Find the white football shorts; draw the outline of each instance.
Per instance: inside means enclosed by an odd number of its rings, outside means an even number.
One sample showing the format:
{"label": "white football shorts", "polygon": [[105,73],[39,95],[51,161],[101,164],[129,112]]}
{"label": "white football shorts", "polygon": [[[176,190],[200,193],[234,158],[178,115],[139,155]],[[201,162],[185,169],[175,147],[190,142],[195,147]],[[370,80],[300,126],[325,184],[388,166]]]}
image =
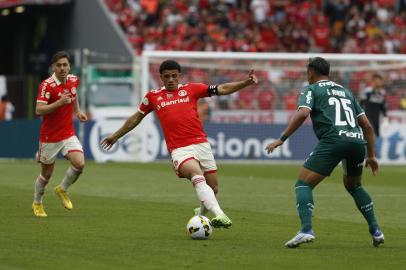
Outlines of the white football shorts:
{"label": "white football shorts", "polygon": [[217,167],[210,145],[207,141],[206,143],[195,144],[175,149],[171,153],[171,155],[173,166],[177,175],[180,176],[179,171],[183,164],[187,161],[191,159],[197,160],[200,164],[200,166],[205,174],[215,172],[217,171]]}
{"label": "white football shorts", "polygon": [[37,161],[46,164],[53,164],[59,152],[64,156],[71,152],[79,152],[83,153],[83,149],[81,144],[76,136],[72,136],[62,141],[53,143],[40,142],[39,146],[39,150],[37,154]]}

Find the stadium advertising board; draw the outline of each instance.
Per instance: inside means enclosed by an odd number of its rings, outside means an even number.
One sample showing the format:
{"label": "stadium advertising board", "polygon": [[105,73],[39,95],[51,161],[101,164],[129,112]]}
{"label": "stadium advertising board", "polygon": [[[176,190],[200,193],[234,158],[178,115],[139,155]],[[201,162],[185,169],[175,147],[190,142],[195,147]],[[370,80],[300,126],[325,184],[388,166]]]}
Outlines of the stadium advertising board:
{"label": "stadium advertising board", "polygon": [[100,145],[101,140],[121,127],[126,118],[111,118],[109,119],[102,119],[95,122],[90,122],[86,127],[86,134],[85,151],[86,157],[89,158],[94,159],[99,162],[112,161],[139,161],[144,162],[153,161],[157,158],[161,141],[161,136],[157,127],[152,122],[153,120],[149,118],[145,119],[138,127],[125,135],[108,151],[104,150]]}
{"label": "stadium advertising board", "polygon": [[[208,124],[204,125],[217,160],[250,160],[301,161],[305,160],[317,142],[310,125],[304,125],[291,137],[287,141],[282,148],[278,149],[270,156],[265,153],[264,149],[267,143],[278,137],[286,125],[252,124]],[[132,161],[147,162],[157,160],[169,160],[169,155],[159,127],[152,117],[147,117],[137,128],[121,138],[113,148],[107,152],[101,149],[99,143],[101,139],[113,132],[123,124],[126,118],[101,119],[97,121],[90,121],[85,124],[85,134],[83,144],[86,158],[95,160],[99,162],[112,161]],[[15,120],[0,122],[0,138],[3,142],[8,142],[0,147],[0,158],[33,158],[38,148],[38,138],[40,121]],[[377,141],[376,148],[378,157],[382,164],[399,165],[406,165],[406,124],[395,124],[382,131],[382,136]]]}
{"label": "stadium advertising board", "polygon": [[[238,124],[206,124],[205,129],[215,157],[220,160],[303,160],[317,142],[309,125],[302,128],[280,148],[276,149],[272,156],[267,155],[265,149],[266,145],[278,137],[283,129],[285,125]],[[92,127],[88,130],[89,135],[88,139],[89,143],[85,144],[85,150],[86,154],[90,154],[87,158],[92,158],[99,162],[110,161],[139,161],[146,162],[156,160],[165,160],[169,159],[169,154],[167,150],[166,144],[158,124],[153,122],[148,123],[143,121],[140,126],[133,131],[124,136],[111,150],[107,152],[100,147],[98,143],[103,138],[120,127],[125,119],[105,119],[93,123]]]}
{"label": "stadium advertising board", "polygon": [[[264,149],[267,144],[277,138],[286,125],[242,124],[211,124],[204,125],[210,143],[211,143],[214,155],[217,160],[237,161],[242,160],[249,160],[301,161],[305,160],[317,142],[310,125],[304,125],[280,148],[271,155],[267,155]],[[146,162],[156,160],[168,160],[169,156],[163,136],[157,123],[144,121],[141,125],[121,139],[112,151],[106,152],[101,149],[98,143],[101,139],[121,126],[125,119],[111,119],[92,122],[87,125],[87,132],[85,147],[86,157],[102,162],[110,160],[123,161],[137,161]],[[406,124],[393,125],[384,131],[381,138],[377,142],[377,156],[383,164],[406,164]]]}
{"label": "stadium advertising board", "polygon": [[[210,122],[219,123],[245,123],[268,124],[287,124],[289,120],[295,111],[293,110],[261,110],[257,111],[247,110],[217,110],[212,112],[210,118]],[[386,113],[390,121],[393,122],[406,124],[406,112],[398,110],[391,110]]]}

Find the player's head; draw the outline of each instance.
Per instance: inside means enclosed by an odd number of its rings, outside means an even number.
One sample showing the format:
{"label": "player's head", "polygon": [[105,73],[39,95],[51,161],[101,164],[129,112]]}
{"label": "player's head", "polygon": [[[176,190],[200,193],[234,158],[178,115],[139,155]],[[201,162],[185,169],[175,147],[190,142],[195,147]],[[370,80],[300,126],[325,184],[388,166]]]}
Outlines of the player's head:
{"label": "player's head", "polygon": [[70,70],[70,57],[68,53],[64,51],[60,51],[56,53],[55,53],[52,58],[51,60],[52,64],[52,69],[56,76],[61,82],[65,82]]}
{"label": "player's head", "polygon": [[181,74],[181,66],[176,61],[172,60],[165,60],[165,61],[161,63],[159,70],[160,74],[160,77],[166,89],[170,90],[174,90],[177,89],[179,82]]}
{"label": "player's head", "polygon": [[311,85],[321,79],[329,76],[330,69],[330,65],[324,58],[318,57],[313,57],[315,58],[310,58],[309,61],[307,68],[307,75],[308,81]]}
{"label": "player's head", "polygon": [[373,87],[377,89],[378,90],[384,86],[384,80],[382,76],[380,74],[376,73],[372,75],[372,81]]}

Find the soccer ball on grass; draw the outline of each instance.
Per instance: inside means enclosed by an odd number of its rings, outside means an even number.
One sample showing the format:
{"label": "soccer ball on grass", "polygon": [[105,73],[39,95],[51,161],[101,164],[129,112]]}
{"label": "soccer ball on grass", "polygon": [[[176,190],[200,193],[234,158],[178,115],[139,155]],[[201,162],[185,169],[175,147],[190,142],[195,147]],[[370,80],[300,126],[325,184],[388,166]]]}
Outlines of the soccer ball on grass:
{"label": "soccer ball on grass", "polygon": [[210,235],[211,235],[213,230],[210,221],[207,217],[203,216],[194,216],[188,221],[187,226],[187,231],[191,238],[194,239],[204,240],[208,239]]}

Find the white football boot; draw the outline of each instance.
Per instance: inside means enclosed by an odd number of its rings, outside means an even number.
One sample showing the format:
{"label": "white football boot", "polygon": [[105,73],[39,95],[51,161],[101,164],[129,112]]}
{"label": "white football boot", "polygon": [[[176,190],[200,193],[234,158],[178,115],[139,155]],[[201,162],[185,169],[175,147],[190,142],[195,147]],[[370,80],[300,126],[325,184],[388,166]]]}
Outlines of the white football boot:
{"label": "white football boot", "polygon": [[285,243],[285,246],[289,248],[294,248],[298,247],[303,243],[309,243],[314,241],[315,239],[315,237],[313,231],[306,233],[299,231],[296,235],[296,236],[292,238],[292,239]]}

